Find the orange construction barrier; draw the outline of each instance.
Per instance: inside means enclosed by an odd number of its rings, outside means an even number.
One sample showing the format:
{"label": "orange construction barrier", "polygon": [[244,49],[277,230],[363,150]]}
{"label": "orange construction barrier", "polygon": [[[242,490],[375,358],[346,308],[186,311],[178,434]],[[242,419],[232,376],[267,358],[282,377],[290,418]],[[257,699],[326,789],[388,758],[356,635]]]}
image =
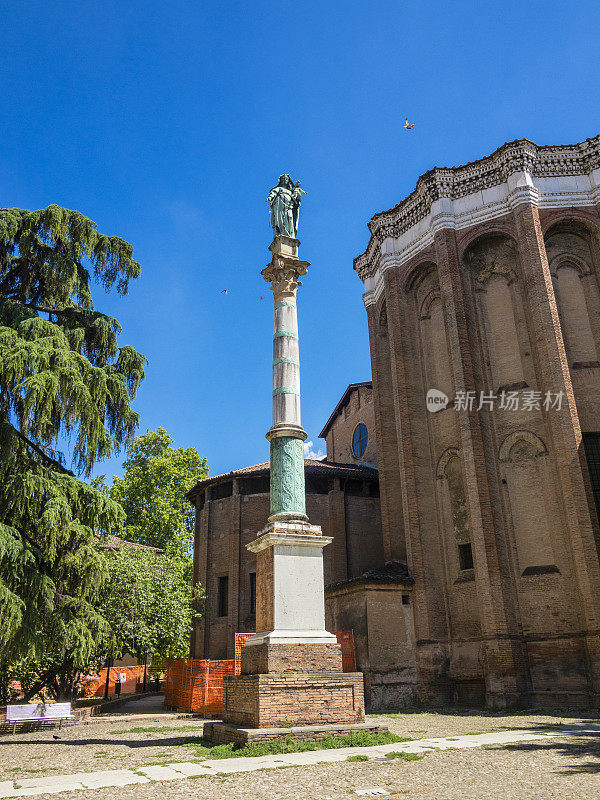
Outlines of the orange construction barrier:
{"label": "orange construction barrier", "polygon": [[223,681],[224,675],[234,675],[234,660],[173,659],[166,661],[166,676],[164,692],[165,696],[164,705],[191,712],[217,715],[221,713],[223,700]]}
{"label": "orange construction barrier", "polygon": [[[115,695],[115,683],[119,681],[122,673],[126,674],[127,678],[125,682],[121,684],[121,693],[122,695],[136,692],[136,687],[143,682],[144,666],[140,665],[138,666],[116,667],[110,667],[109,682],[109,694]],[[105,690],[107,669],[105,668],[98,671],[98,674],[90,677],[83,681],[82,688],[86,697],[103,696]]]}

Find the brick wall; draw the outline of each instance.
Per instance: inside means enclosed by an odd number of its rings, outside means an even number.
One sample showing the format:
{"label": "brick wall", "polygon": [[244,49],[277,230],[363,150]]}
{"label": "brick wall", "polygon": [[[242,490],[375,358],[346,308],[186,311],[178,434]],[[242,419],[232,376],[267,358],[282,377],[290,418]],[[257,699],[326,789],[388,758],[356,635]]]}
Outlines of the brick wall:
{"label": "brick wall", "polygon": [[[371,464],[377,465],[377,439],[375,429],[375,414],[372,389],[367,386],[357,386],[350,394],[347,404],[343,407],[328,431],[326,439],[328,460],[340,463],[356,463],[360,461]],[[352,450],[352,441],[354,430],[359,423],[363,423],[367,427],[368,437],[367,445],[363,455],[357,459]]]}

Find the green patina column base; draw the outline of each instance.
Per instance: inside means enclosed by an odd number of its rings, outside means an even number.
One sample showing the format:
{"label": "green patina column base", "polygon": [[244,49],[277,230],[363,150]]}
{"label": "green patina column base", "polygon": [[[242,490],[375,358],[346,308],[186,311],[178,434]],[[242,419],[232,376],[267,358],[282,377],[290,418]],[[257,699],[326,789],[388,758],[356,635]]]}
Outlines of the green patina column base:
{"label": "green patina column base", "polygon": [[288,519],[297,519],[308,520],[306,512],[303,438],[281,436],[271,439],[270,448],[271,467],[270,472],[270,512],[269,521]]}

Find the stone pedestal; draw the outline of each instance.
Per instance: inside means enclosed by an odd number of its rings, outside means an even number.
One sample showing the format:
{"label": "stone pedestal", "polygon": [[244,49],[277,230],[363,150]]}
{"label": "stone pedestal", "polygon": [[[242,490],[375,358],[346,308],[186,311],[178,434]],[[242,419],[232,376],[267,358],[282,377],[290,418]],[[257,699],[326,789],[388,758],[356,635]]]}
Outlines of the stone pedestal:
{"label": "stone pedestal", "polygon": [[325,630],[324,585],[322,549],[331,542],[333,538],[323,536],[319,527],[300,520],[292,521],[283,520],[269,523],[246,548],[257,555],[256,635],[247,640],[243,653],[258,645],[309,644],[338,646],[335,636]]}
{"label": "stone pedestal", "polygon": [[[335,636],[325,630],[322,550],[333,540],[322,535],[320,527],[300,521],[270,522],[248,548],[257,554],[257,633],[246,642],[241,655],[241,675],[225,677],[224,686],[223,720],[231,725],[252,728],[277,727],[283,725],[344,725],[364,722],[363,673],[343,673],[341,651]],[[284,733],[290,735],[287,726]]]}

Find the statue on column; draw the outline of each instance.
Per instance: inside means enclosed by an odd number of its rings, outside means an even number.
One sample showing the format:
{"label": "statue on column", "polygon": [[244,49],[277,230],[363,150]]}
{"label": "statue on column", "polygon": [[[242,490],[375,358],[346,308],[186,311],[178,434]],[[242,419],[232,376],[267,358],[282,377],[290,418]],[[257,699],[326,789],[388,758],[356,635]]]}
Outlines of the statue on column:
{"label": "statue on column", "polygon": [[268,198],[270,217],[270,224],[272,225],[274,238],[281,235],[293,238],[297,238],[299,211],[301,195],[307,193],[300,188],[300,181],[293,182],[289,174],[284,174],[279,177],[278,184],[269,191]]}

